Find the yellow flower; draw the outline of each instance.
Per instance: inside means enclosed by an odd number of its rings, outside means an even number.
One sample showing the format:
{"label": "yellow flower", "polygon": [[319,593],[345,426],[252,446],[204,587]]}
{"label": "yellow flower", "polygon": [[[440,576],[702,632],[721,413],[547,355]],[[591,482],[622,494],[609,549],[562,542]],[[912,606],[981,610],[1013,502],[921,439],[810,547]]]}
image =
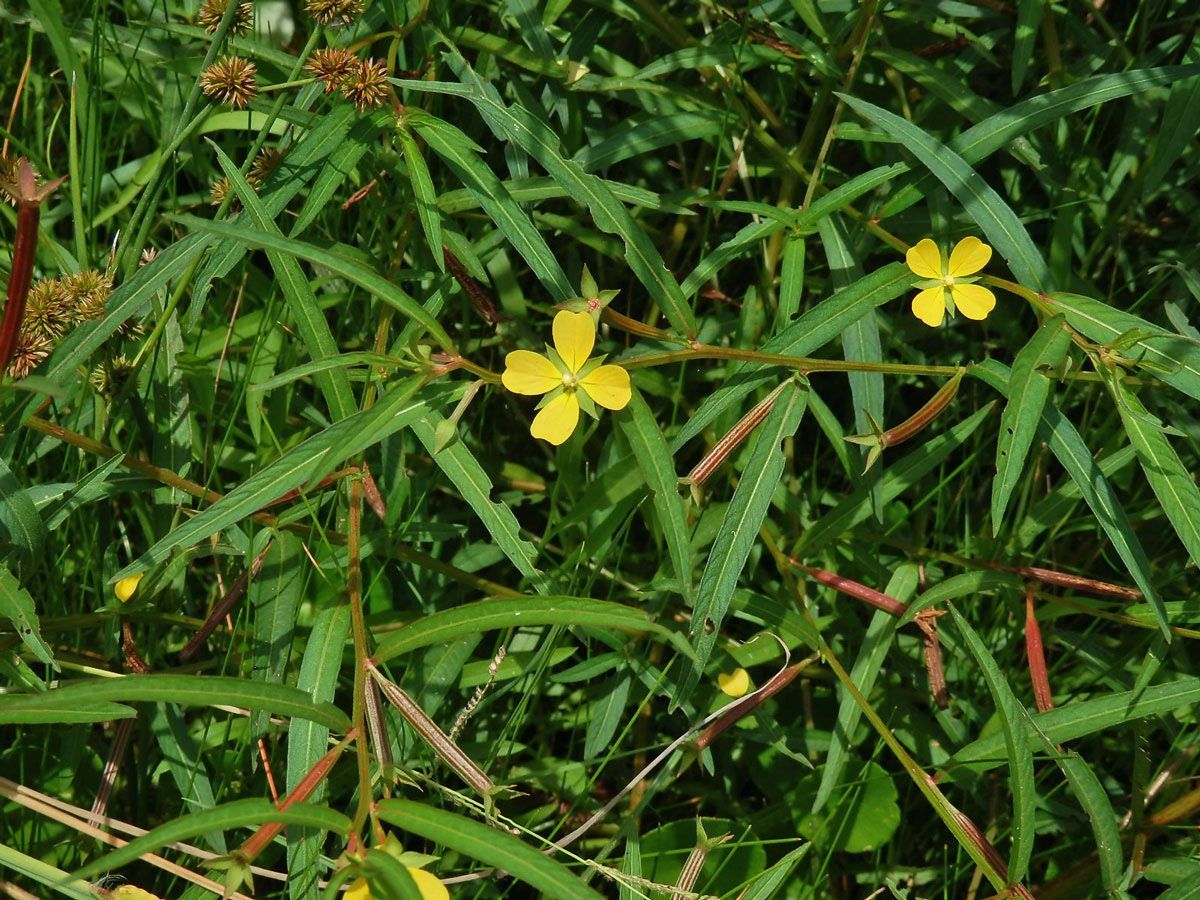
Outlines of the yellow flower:
{"label": "yellow flower", "polygon": [[595,417],[594,403],[614,411],[624,408],[632,398],[628,372],[619,366],[601,364],[604,357],[588,360],[594,345],[596,325],[587,312],[559,311],[553,322],[554,348],[547,347],[547,357],[524,349],[508,353],[502,379],[503,386],[514,393],[531,396],[546,395],[531,425],[531,435],[559,446],[571,436],[577,424],[581,407]]}
{"label": "yellow flower", "polygon": [[[450,896],[447,889],[438,878],[428,871],[411,867],[406,867],[408,873],[418,888],[423,900],[449,900]],[[342,895],[342,900],[372,900],[372,895],[368,884],[365,878],[357,878]]]}
{"label": "yellow flower", "polygon": [[928,280],[912,302],[912,310],[915,316],[931,327],[940,326],[947,308],[959,311],[966,317],[982,321],[995,306],[995,296],[989,289],[974,283],[977,279],[976,274],[986,265],[992,255],[992,249],[974,236],[962,239],[951,252],[948,264],[944,262],[939,248],[931,239],[925,238],[906,252],[906,263],[913,273]]}
{"label": "yellow flower", "polygon": [[133,595],[143,577],[144,573],[140,573],[127,577],[118,581],[114,587],[115,596],[123,603],[129,600]]}
{"label": "yellow flower", "polygon": [[732,674],[718,673],[718,684],[721,691],[730,697],[739,698],[746,694],[750,687],[750,679],[747,671],[743,668],[736,668]]}

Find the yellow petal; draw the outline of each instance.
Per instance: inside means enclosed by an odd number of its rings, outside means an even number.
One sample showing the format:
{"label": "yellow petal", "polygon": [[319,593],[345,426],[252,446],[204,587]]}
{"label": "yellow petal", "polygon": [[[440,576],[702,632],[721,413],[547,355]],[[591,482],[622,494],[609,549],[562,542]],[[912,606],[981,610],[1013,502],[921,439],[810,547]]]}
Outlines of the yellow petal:
{"label": "yellow petal", "polygon": [[531,425],[531,434],[536,438],[543,439],[556,446],[562,444],[573,432],[578,422],[580,406],[574,392],[566,392],[551,401],[537,413]]}
{"label": "yellow petal", "polygon": [[947,274],[953,277],[968,276],[980,271],[990,259],[992,254],[992,248],[975,237],[970,236],[961,240],[951,252]]}
{"label": "yellow petal", "polygon": [[941,285],[918,292],[912,302],[912,311],[915,316],[931,327],[936,327],[940,325],[945,314],[944,289]]}
{"label": "yellow petal", "polygon": [[144,573],[139,573],[119,580],[114,587],[114,592],[118,599],[123,603],[129,600],[133,595],[143,577]]}
{"label": "yellow petal", "polygon": [[371,894],[369,886],[365,878],[357,878],[342,895],[341,900],[371,900]]}
{"label": "yellow petal", "polygon": [[564,310],[557,313],[553,322],[553,340],[555,348],[572,373],[578,372],[590,355],[594,345],[596,327],[591,317],[586,311],[577,313]]}
{"label": "yellow petal", "polygon": [[450,895],[447,889],[435,875],[422,869],[407,867],[408,873],[418,887],[423,900],[449,900]]}
{"label": "yellow petal", "polygon": [[122,884],[107,893],[109,900],[161,900],[156,895],[135,886],[128,884]]}
{"label": "yellow petal", "polygon": [[631,399],[630,377],[626,369],[615,365],[602,365],[580,380],[580,385],[594,402],[610,410],[618,410],[624,408]]}
{"label": "yellow petal", "polygon": [[539,354],[526,350],[515,350],[506,355],[506,368],[502,375],[502,386],[515,393],[525,395],[539,395],[547,393],[562,384],[562,375],[550,360]]}
{"label": "yellow petal", "polygon": [[989,289],[977,284],[956,284],[951,287],[951,296],[957,311],[968,318],[975,320],[984,320],[994,307],[996,303],[995,295]]}
{"label": "yellow petal", "polygon": [[750,687],[750,680],[747,671],[742,668],[738,668],[732,674],[718,673],[718,684],[722,692],[731,697],[737,698],[746,694]]}
{"label": "yellow petal", "polygon": [[913,273],[924,278],[939,278],[943,277],[941,253],[938,247],[932,239],[925,238],[909,249],[906,254],[906,261],[908,266]]}

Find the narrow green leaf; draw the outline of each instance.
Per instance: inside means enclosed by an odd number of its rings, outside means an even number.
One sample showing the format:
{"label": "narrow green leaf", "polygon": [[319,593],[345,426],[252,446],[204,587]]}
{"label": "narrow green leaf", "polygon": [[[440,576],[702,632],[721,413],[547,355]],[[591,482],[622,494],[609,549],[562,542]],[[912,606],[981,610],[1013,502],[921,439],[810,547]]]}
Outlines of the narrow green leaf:
{"label": "narrow green leaf", "polygon": [[996,707],[1001,724],[1010,776],[1010,783],[1013,795],[1013,849],[1009,860],[1008,877],[1011,881],[1023,881],[1027,874],[1034,844],[1034,824],[1035,790],[1033,757],[1028,741],[1026,721],[1028,713],[1015,695],[985,643],[952,604],[947,604],[951,617],[980,668]]}
{"label": "narrow green leaf", "polygon": [[987,591],[1011,589],[1019,592],[1023,587],[1024,583],[1020,577],[1012,573],[982,570],[964,573],[948,578],[920,594],[900,619],[899,624],[903,625],[913,621],[920,612],[953,598],[975,595]]}
{"label": "narrow green leaf", "polygon": [[76,900],[95,900],[96,896],[90,883],[79,880],[72,880],[68,873],[39,859],[24,854],[13,848],[0,843],[0,867],[37,882],[56,894]]}
{"label": "narrow green leaf", "polygon": [[164,675],[149,674],[76,681],[42,694],[14,696],[0,704],[0,721],[18,721],[23,711],[39,711],[60,707],[66,710],[81,710],[95,703],[148,701],[207,707],[228,706],[268,710],[277,715],[307,719],[341,732],[349,730],[349,718],[331,703],[314,703],[307,693],[288,686],[266,684],[233,677]]}
{"label": "narrow green leaf", "polygon": [[1014,96],[1019,93],[1030,62],[1034,57],[1033,49],[1046,5],[1045,0],[1017,0],[1017,16],[1012,54],[1011,89]]}
{"label": "narrow green leaf", "polygon": [[53,667],[56,671],[60,668],[53,658],[53,652],[40,635],[40,626],[33,597],[21,585],[7,567],[0,565],[0,614],[11,621],[21,641],[40,662]]}
{"label": "narrow green leaf", "polygon": [[682,596],[690,604],[692,600],[692,571],[693,559],[684,503],[679,493],[679,485],[672,454],[653,413],[639,392],[635,388],[630,404],[616,415],[616,421],[632,447],[637,464],[652,492],[654,506],[668,549]]}
{"label": "narrow green leaf", "polygon": [[[254,632],[252,678],[269,684],[281,684],[297,624],[296,614],[301,598],[307,567],[301,539],[298,535],[285,531],[274,535],[258,576],[252,579],[247,588],[247,607],[252,611]],[[268,723],[268,714],[261,712],[252,716],[252,732],[256,737],[265,733]]]}
{"label": "narrow green leaf", "polygon": [[856,97],[839,93],[839,97],[867,119],[879,125],[903,143],[905,148],[933,173],[960,202],[991,243],[1005,257],[1020,283],[1034,290],[1046,290],[1049,274],[1045,261],[1017,216],[992,187],[955,152],[923,130],[904,119]]}
{"label": "narrow green leaf", "polygon": [[779,483],[785,464],[782,442],[796,432],[806,406],[807,387],[797,385],[781,393],[765,420],[758,426],[755,441],[723,519],[697,589],[690,630],[697,658],[690,672],[679,682],[672,700],[672,709],[685,702],[697,682],[720,635],[720,630],[739,578],[752,549],[759,539],[758,533]]}
{"label": "narrow green leaf", "polygon": [[[339,351],[329,324],[297,259],[293,255],[267,248],[267,255],[301,337],[310,356],[314,358],[333,356]],[[259,232],[282,238],[282,233],[261,200],[234,163],[216,144],[212,144],[220,165],[244,207],[244,213]],[[331,369],[316,373],[315,379],[335,420],[345,419],[354,413],[356,404],[347,373],[340,369]]]}
{"label": "narrow green leaf", "polygon": [[[1049,741],[1056,744],[1119,727],[1136,719],[1189,708],[1200,702],[1200,678],[1192,677],[1149,687],[1136,694],[1132,691],[1114,693],[1093,699],[1071,703],[1046,712],[1032,715],[1032,720]],[[993,733],[979,738],[954,753],[943,767],[952,779],[956,767],[969,763],[973,771],[985,771],[1003,763],[1003,734]]]}
{"label": "narrow green leaf", "polygon": [[595,172],[627,159],[639,156],[660,148],[692,140],[716,137],[730,126],[730,118],[724,110],[706,109],[657,115],[619,128],[611,135],[599,143],[585,147],[573,157],[587,172]]}
{"label": "narrow green leaf", "polygon": [[220,531],[261,509],[288,491],[318,480],[334,470],[341,461],[354,456],[391,434],[415,422],[426,410],[425,401],[411,399],[423,381],[420,376],[414,376],[382,396],[374,406],[340,421],[295,446],[278,459],[251,475],[229,493],[161,539],[113,577],[115,581],[144,570],[164,559],[177,547],[194,543]]}
{"label": "narrow green leaf", "polygon": [[1123,382],[1114,378],[1109,381],[1124,428],[1137,455],[1145,476],[1169,521],[1195,564],[1200,565],[1200,492],[1193,473],[1186,468],[1159,425],[1150,420],[1150,415],[1136,394]]}
{"label": "narrow green leaf", "polygon": [[427,166],[416,141],[408,131],[403,128],[396,128],[395,134],[401,144],[408,169],[419,218],[425,233],[433,260],[440,271],[444,271],[444,263],[441,221],[436,192]]}
{"label": "narrow green leaf", "polygon": [[530,847],[508,833],[459,815],[435,808],[429,804],[399,799],[387,799],[377,802],[379,817],[401,829],[458,852],[485,865],[499,868],[555,900],[602,900],[601,895],[585,885],[565,866]]}
{"label": "narrow green leaf", "polygon": [[310,803],[296,803],[281,811],[272,801],[262,797],[228,802],[207,810],[191,813],[160,826],[132,840],[128,844],[98,858],[73,873],[75,878],[91,878],[102,872],[121,867],[137,860],[144,854],[153,853],[171,844],[211,832],[253,827],[272,822],[318,827],[348,837],[352,826],[348,817],[329,808]]}
{"label": "narrow green leaf", "polygon": [[413,432],[432,456],[434,461],[455,486],[499,548],[526,579],[543,595],[550,591],[550,584],[544,573],[536,567],[537,551],[534,545],[520,537],[520,526],[509,505],[493,501],[491,497],[493,486],[490,478],[474,456],[461,440],[437,452],[437,426],[445,419],[439,414],[425,409],[422,416],[411,422]]}
{"label": "narrow green leaf", "polygon": [[[166,765],[186,806],[190,809],[212,809],[216,804],[208,769],[202,754],[175,704],[157,703],[151,706],[150,727]],[[205,833],[204,838],[213,852],[223,855],[229,851],[222,831]]]}
{"label": "narrow green leaf", "polygon": [[1020,476],[1050,390],[1050,381],[1044,370],[1059,365],[1070,346],[1070,332],[1063,327],[1063,317],[1057,316],[1045,322],[1014,359],[1009,382],[1009,398],[1002,415],[996,454],[996,473],[993,479],[991,510],[993,534],[999,533],[1005,509]]}
{"label": "narrow green leaf", "polygon": [[[1170,639],[1162,599],[1150,576],[1150,563],[1131,523],[1110,483],[1100,470],[1093,455],[1072,423],[1051,404],[1043,409],[1038,431],[1040,439],[1046,441],[1052,453],[1064,467],[1148,602],[1153,609],[1165,638]],[[1009,373],[1004,365],[992,359],[971,369],[971,373],[1003,394],[1007,394]]]}
{"label": "narrow green leaf", "polygon": [[40,551],[46,536],[46,527],[26,488],[17,479],[4,461],[0,458],[0,546],[7,544],[16,550],[24,560],[31,561]]}
{"label": "narrow green leaf", "polygon": [[573,597],[537,596],[521,596],[485,600],[453,607],[413,621],[397,631],[381,636],[374,657],[380,663],[427,646],[448,643],[462,636],[528,625],[574,625],[608,628],[633,633],[650,632],[669,637],[673,632],[658,623],[650,621],[643,611],[612,602]]}

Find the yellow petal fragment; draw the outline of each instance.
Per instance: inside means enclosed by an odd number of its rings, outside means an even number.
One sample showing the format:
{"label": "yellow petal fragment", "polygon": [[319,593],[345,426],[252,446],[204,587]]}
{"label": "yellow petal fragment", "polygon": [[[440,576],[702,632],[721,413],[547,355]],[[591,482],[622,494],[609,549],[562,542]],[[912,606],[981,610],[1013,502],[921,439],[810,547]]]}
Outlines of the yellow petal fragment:
{"label": "yellow petal fragment", "polygon": [[589,357],[594,345],[596,327],[590,315],[585,312],[576,313],[564,310],[557,313],[553,322],[553,342],[555,348],[572,373],[577,373]]}
{"label": "yellow petal fragment", "polygon": [[968,318],[975,320],[984,320],[996,305],[996,298],[992,291],[978,284],[955,284],[950,288],[951,296],[957,311]]}
{"label": "yellow petal fragment", "polygon": [[515,350],[506,355],[506,368],[501,377],[503,386],[514,393],[525,395],[539,395],[547,393],[562,384],[562,375],[551,361],[544,356],[527,350]]}
{"label": "yellow petal fragment", "polygon": [[931,327],[940,326],[946,312],[943,286],[938,286],[921,291],[912,300],[912,312],[920,320]]}
{"label": "yellow petal fragment", "polygon": [[122,884],[110,891],[106,892],[109,900],[160,900],[160,898],[141,888],[128,884]]}
{"label": "yellow petal fragment", "polygon": [[750,687],[750,679],[746,669],[738,668],[732,674],[718,673],[718,684],[722,692],[731,697],[737,698],[746,694]]}
{"label": "yellow petal fragment", "polygon": [[909,249],[906,254],[906,263],[913,273],[923,278],[939,278],[943,277],[941,252],[935,242],[929,238],[925,238]]}
{"label": "yellow petal fragment", "polygon": [[139,573],[119,580],[114,587],[114,592],[118,599],[123,603],[128,601],[133,595],[143,577],[144,573]]}
{"label": "yellow petal fragment", "polygon": [[371,900],[372,897],[369,886],[365,878],[357,878],[342,895],[341,900]]}
{"label": "yellow petal fragment", "polygon": [[573,432],[578,422],[580,407],[574,392],[566,392],[554,399],[538,412],[531,425],[531,433],[533,437],[545,440],[554,445],[560,445],[568,439]]}
{"label": "yellow petal fragment", "polygon": [[615,365],[602,365],[580,380],[579,384],[594,402],[610,410],[618,410],[624,408],[631,399],[630,377],[626,369]]}
{"label": "yellow petal fragment", "polygon": [[974,236],[969,236],[961,240],[951,252],[947,274],[952,277],[969,276],[981,270],[991,258],[992,248]]}
{"label": "yellow petal fragment", "polygon": [[419,890],[423,900],[449,900],[450,896],[448,890],[436,876],[429,872],[421,869],[407,867],[407,871]]}

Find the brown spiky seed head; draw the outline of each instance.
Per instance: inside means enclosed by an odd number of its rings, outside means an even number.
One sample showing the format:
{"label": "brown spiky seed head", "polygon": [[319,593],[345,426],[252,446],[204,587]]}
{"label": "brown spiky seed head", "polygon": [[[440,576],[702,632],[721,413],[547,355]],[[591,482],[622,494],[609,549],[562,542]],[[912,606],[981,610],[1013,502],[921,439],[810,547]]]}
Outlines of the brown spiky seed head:
{"label": "brown spiky seed head", "polygon": [[313,52],[306,63],[306,69],[325,85],[325,93],[331,93],[350,72],[358,66],[360,60],[345,48],[326,48]]}
{"label": "brown spiky seed head", "polygon": [[210,187],[209,192],[211,199],[211,205],[219,207],[232,192],[232,183],[228,177],[223,177],[213,182]]}
{"label": "brown spiky seed head", "polygon": [[159,250],[151,247],[143,250],[139,262],[139,268],[146,265],[154,260],[158,256]]}
{"label": "brown spiky seed head", "polygon": [[[216,31],[229,6],[230,0],[205,0],[201,4],[198,12],[197,21],[210,33]],[[252,25],[253,8],[251,3],[246,2],[238,4],[233,16],[231,31],[236,34],[243,34],[248,32]]]}
{"label": "brown spiky seed head", "polygon": [[28,331],[23,331],[15,344],[8,367],[8,373],[15,378],[23,378],[28,376],[49,354],[52,348],[51,342],[46,338]]}
{"label": "brown spiky seed head", "polygon": [[256,70],[255,64],[235,55],[226,57],[205,69],[200,78],[200,85],[205,95],[220,101],[228,103],[235,109],[246,107],[259,92],[255,76]]}
{"label": "brown spiky seed head", "polygon": [[270,147],[262,150],[256,157],[246,178],[250,184],[255,185],[265,181],[283,159],[286,152],[274,147]]}
{"label": "brown spiky seed head", "polygon": [[86,270],[77,274],[64,277],[60,281],[61,288],[71,313],[77,321],[100,319],[103,315],[106,302],[112,290],[112,281],[109,275],[96,270]]}
{"label": "brown spiky seed head", "polygon": [[68,301],[62,288],[57,279],[47,279],[37,283],[31,288],[27,299],[22,326],[25,331],[48,340],[56,340],[74,320],[72,306]]}
{"label": "brown spiky seed head", "polygon": [[312,18],[322,25],[331,25],[350,24],[357,20],[364,10],[364,0],[307,0],[305,8]]}
{"label": "brown spiky seed head", "polygon": [[361,112],[379,106],[388,95],[388,85],[386,73],[386,64],[382,61],[370,59],[364,61],[360,60],[341,84],[340,89],[343,95],[350,99]]}

